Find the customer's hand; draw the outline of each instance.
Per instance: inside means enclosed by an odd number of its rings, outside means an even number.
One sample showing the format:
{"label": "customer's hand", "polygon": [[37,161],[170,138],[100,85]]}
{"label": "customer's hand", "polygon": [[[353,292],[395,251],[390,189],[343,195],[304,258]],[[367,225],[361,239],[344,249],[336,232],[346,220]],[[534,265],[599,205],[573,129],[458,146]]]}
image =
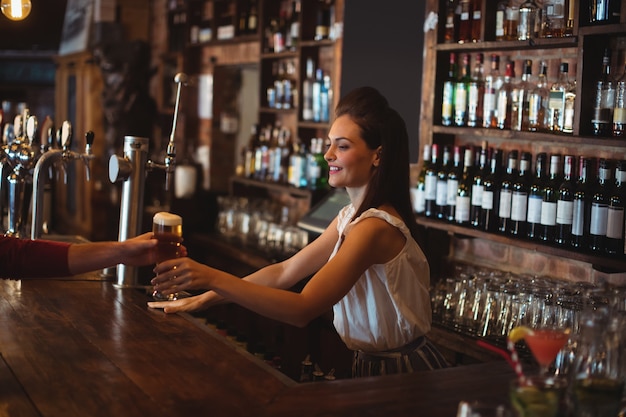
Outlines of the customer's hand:
{"label": "customer's hand", "polygon": [[[119,247],[119,251],[122,258],[121,263],[131,266],[141,266],[155,264],[156,262],[157,251],[156,249],[157,243],[152,232],[148,232],[118,243]],[[187,256],[187,249],[183,244],[180,250],[181,256]]]}

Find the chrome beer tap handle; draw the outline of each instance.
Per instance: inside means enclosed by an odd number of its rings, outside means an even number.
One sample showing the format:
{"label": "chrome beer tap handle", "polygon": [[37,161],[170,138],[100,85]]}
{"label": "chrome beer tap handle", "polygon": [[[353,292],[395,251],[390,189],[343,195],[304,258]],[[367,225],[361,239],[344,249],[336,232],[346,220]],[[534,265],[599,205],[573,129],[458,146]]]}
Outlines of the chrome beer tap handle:
{"label": "chrome beer tap handle", "polygon": [[81,160],[85,163],[86,177],[87,181],[90,181],[90,162],[94,157],[92,151],[92,147],[95,136],[94,131],[88,131],[85,135],[85,139],[86,143],[85,148],[85,153],[81,155]]}
{"label": "chrome beer tap handle", "polygon": [[172,175],[175,169],[176,157],[175,134],[177,125],[180,103],[181,90],[182,86],[187,84],[188,80],[188,76],[183,73],[177,73],[174,78],[174,81],[177,85],[177,90],[173,118],[172,129],[169,137],[169,141],[166,149],[165,166],[166,178],[165,189],[167,192],[170,188],[172,179]]}

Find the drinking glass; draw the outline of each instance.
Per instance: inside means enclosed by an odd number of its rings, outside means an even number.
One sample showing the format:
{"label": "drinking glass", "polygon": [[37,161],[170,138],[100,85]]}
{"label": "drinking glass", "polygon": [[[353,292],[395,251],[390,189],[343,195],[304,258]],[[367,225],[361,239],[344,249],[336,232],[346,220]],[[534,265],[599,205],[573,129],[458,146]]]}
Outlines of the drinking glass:
{"label": "drinking glass", "polygon": [[511,417],[512,415],[510,410],[504,404],[494,404],[477,401],[471,402],[461,401],[458,406],[456,417]]}
{"label": "drinking glass", "polygon": [[560,411],[564,403],[567,385],[565,379],[537,375],[521,380],[517,378],[511,382],[509,393],[512,407],[517,411],[519,417],[555,417],[560,415]]}
{"label": "drinking glass", "polygon": [[[182,218],[175,214],[167,212],[157,212],[153,218],[153,230],[154,238],[158,240],[157,251],[157,257],[156,261],[157,265],[161,262],[170,259],[177,258],[181,255],[182,231]],[[176,300],[180,294],[175,293],[165,296],[154,290],[153,297],[157,300]]]}
{"label": "drinking glass", "polygon": [[623,355],[619,340],[621,330],[610,315],[595,310],[594,312],[588,312],[581,326],[580,341],[573,366],[573,383],[574,417],[614,417],[618,415],[624,387],[624,380],[620,373],[620,355]]}

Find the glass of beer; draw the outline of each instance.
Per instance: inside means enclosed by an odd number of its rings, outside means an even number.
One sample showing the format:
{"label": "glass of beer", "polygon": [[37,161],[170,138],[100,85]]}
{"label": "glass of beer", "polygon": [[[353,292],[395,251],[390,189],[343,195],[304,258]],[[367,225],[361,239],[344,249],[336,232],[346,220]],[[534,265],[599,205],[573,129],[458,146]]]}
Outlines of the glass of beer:
{"label": "glass of beer", "polygon": [[[153,228],[154,238],[158,240],[157,251],[157,255],[156,264],[169,259],[177,258],[181,255],[182,233],[182,218],[178,215],[167,212],[157,212],[153,218]],[[165,296],[154,290],[153,297],[157,300],[176,300],[179,294],[176,293]]]}

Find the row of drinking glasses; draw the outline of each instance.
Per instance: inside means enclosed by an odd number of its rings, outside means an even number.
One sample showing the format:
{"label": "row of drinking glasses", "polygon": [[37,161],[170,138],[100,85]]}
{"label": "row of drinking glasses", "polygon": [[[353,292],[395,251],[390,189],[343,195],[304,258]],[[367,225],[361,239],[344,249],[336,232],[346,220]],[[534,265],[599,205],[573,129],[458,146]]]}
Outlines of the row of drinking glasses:
{"label": "row of drinking glasses", "polygon": [[244,197],[228,196],[218,196],[218,202],[219,210],[217,220],[217,231],[227,239],[246,246],[254,247],[273,257],[287,257],[292,255],[308,244],[308,233],[296,226],[293,214],[288,206],[281,205],[272,200],[266,199],[249,199]]}
{"label": "row of drinking glasses", "polygon": [[530,327],[553,326],[570,329],[575,333],[579,332],[582,309],[594,309],[607,308],[618,311],[626,311],[626,287],[601,287],[586,283],[575,283],[544,277],[539,277],[523,274],[517,274],[468,265],[455,265],[453,273],[446,278],[439,280],[432,290],[433,317],[442,324],[453,327],[463,333],[484,337],[504,337],[516,326],[525,325]]}

